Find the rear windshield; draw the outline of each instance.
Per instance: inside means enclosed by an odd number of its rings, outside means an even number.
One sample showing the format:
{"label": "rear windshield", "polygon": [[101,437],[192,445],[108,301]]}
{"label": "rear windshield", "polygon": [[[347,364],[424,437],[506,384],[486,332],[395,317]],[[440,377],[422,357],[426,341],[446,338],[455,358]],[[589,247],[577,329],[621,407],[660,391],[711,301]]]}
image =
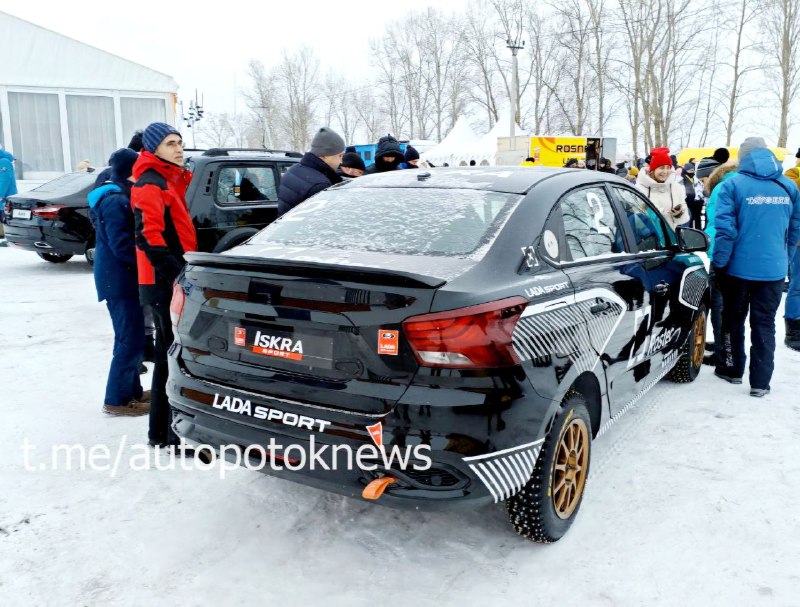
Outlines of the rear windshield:
{"label": "rear windshield", "polygon": [[76,172],[64,175],[37,187],[32,190],[33,191],[44,193],[61,193],[65,194],[76,193],[93,184],[99,174],[99,170],[91,173]]}
{"label": "rear windshield", "polygon": [[416,255],[467,256],[493,240],[522,196],[513,194],[463,189],[389,188],[346,188],[323,192],[301,204],[289,213],[260,232],[250,244],[277,244],[299,247],[319,247]]}

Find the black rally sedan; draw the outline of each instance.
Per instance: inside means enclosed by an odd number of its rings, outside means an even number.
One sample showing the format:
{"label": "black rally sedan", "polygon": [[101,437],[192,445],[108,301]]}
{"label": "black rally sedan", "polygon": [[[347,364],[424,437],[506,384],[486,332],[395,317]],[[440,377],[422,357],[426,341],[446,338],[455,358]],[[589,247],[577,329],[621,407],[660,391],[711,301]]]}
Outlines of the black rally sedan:
{"label": "black rally sedan", "polygon": [[[190,441],[225,449],[225,457],[288,479],[389,505],[432,508],[463,507],[505,501],[515,531],[531,540],[554,542],[567,531],[580,505],[591,460],[591,442],[664,376],[686,383],[697,377],[703,358],[708,291],[706,269],[695,252],[707,248],[706,235],[687,228],[673,233],[649,201],[619,178],[595,172],[563,169],[493,168],[407,171],[364,177],[320,193],[236,248],[222,254],[190,254],[171,303],[177,344],[171,349],[168,389],[176,432]],[[307,451],[321,445],[329,449],[317,459]]]}

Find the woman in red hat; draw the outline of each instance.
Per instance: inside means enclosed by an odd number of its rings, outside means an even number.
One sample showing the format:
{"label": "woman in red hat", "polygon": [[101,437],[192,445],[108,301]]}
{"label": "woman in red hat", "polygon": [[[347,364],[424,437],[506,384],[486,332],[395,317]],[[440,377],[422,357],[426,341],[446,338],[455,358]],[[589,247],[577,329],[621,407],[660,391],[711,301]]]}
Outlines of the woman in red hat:
{"label": "woman in red hat", "polygon": [[648,171],[640,171],[637,178],[636,187],[649,198],[662,214],[672,229],[688,222],[690,218],[687,205],[685,201],[686,191],[682,184],[672,179],[673,167],[668,148],[657,148],[650,151],[651,160]]}

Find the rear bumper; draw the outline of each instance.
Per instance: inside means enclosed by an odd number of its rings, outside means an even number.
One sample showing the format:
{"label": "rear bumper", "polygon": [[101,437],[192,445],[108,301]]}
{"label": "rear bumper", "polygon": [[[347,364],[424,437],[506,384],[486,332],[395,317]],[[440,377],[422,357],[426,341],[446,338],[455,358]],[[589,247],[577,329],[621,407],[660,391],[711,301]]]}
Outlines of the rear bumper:
{"label": "rear bumper", "polygon": [[[526,481],[526,464],[530,462],[529,477],[539,451],[532,441],[525,449],[511,454],[520,456],[506,468],[498,460],[510,455],[495,457],[492,451],[505,452],[509,449],[488,448],[489,453],[471,455],[463,451],[486,449],[496,438],[484,415],[478,413],[470,436],[464,435],[464,407],[427,407],[425,428],[414,426],[415,414],[391,412],[379,418],[328,410],[310,405],[304,406],[212,383],[190,376],[176,359],[181,346],[175,346],[169,361],[168,395],[173,409],[173,427],[177,434],[193,444],[209,445],[218,451],[224,445],[227,461],[243,461],[242,454],[247,447],[257,458],[248,460],[249,467],[268,474],[342,495],[361,499],[362,490],[369,482],[383,475],[393,476],[399,480],[389,486],[378,502],[393,507],[433,510],[476,507],[504,499]],[[356,456],[349,466],[346,455],[331,456],[334,446],[345,445],[351,453],[357,454],[358,448],[373,445],[366,425],[382,423],[383,444],[387,453],[394,448],[411,450],[411,458],[402,466],[395,458],[388,467],[385,461],[378,457],[375,470],[361,468]],[[253,410],[257,407],[325,420],[325,429],[311,432],[276,421],[261,420],[215,407],[226,397],[248,401]],[[304,450],[307,455],[312,448],[312,438],[316,448],[327,446],[323,459],[329,467],[301,465],[297,457]],[[293,464],[301,469],[289,470],[284,460],[269,458],[271,443],[283,449],[271,452],[295,458]],[[415,470],[413,464],[428,463],[414,457],[418,452],[413,449],[422,445],[431,461],[429,470]],[[447,422],[458,416],[458,432]],[[289,445],[298,445],[297,449],[286,452]],[[436,428],[436,420],[441,420],[441,428]]]}
{"label": "rear bumper", "polygon": [[7,242],[22,249],[38,252],[59,254],[80,255],[86,254],[87,241],[70,236],[58,227],[59,222],[50,221],[39,224],[19,225],[18,221],[12,220],[4,226]]}

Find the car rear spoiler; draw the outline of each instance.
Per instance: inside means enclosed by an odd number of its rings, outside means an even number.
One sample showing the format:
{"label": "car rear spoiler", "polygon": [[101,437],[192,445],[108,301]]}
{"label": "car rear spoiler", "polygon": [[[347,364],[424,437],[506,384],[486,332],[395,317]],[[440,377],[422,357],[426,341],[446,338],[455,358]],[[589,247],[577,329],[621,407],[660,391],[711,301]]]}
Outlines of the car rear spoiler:
{"label": "car rear spoiler", "polygon": [[255,257],[226,255],[210,253],[192,252],[184,255],[188,264],[195,266],[237,269],[303,277],[337,279],[369,284],[416,288],[435,289],[447,283],[444,279],[404,271],[355,266],[337,265],[313,262],[282,259],[268,259]]}

